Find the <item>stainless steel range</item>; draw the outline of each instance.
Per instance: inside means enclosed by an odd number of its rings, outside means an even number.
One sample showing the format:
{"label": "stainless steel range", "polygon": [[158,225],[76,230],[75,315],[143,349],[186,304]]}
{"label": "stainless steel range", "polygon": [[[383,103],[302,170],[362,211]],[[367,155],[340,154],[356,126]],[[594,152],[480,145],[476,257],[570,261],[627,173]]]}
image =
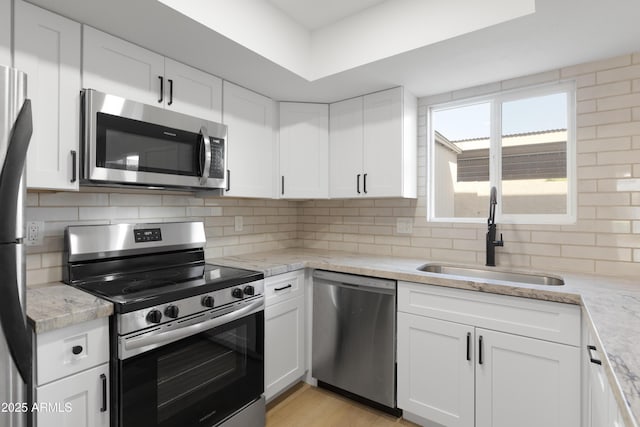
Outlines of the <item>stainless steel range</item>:
{"label": "stainless steel range", "polygon": [[205,230],[201,222],[101,225],[95,226],[70,226],[65,232],[65,282],[114,303],[115,313],[110,324],[111,346],[111,388],[112,426],[119,427],[157,426],[162,427],[196,427],[225,426],[261,427],[265,425],[264,386],[264,275],[258,272],[204,263]]}

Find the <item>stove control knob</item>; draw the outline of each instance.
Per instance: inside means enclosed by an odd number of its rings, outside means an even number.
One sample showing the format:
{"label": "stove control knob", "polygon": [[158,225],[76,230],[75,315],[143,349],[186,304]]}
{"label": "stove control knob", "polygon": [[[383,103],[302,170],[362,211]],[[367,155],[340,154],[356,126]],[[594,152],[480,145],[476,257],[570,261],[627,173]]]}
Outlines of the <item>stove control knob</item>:
{"label": "stove control knob", "polygon": [[146,319],[149,323],[160,323],[160,322],[162,318],[162,314],[159,310],[153,309],[155,310],[152,310],[147,314]]}
{"label": "stove control knob", "polygon": [[170,305],[165,308],[164,314],[169,317],[174,319],[178,317],[179,312],[179,308],[177,306],[173,305]]}
{"label": "stove control knob", "polygon": [[250,296],[256,295],[255,294],[255,290],[254,286],[248,285],[246,286],[245,286],[243,291],[245,295]]}
{"label": "stove control knob", "polygon": [[242,289],[238,288],[236,288],[232,290],[232,296],[235,298],[242,298],[244,294]]}
{"label": "stove control knob", "polygon": [[215,301],[213,296],[208,295],[203,297],[202,296],[201,302],[202,306],[210,308],[214,307],[214,303]]}

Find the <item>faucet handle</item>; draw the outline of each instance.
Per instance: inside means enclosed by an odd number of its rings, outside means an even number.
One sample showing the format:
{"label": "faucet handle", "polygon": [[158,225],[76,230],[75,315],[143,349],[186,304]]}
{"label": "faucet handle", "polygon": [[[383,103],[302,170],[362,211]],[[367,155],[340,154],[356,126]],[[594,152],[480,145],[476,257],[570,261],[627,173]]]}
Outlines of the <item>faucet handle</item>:
{"label": "faucet handle", "polygon": [[496,246],[504,246],[503,236],[501,232],[500,236],[500,240],[495,242],[494,242]]}

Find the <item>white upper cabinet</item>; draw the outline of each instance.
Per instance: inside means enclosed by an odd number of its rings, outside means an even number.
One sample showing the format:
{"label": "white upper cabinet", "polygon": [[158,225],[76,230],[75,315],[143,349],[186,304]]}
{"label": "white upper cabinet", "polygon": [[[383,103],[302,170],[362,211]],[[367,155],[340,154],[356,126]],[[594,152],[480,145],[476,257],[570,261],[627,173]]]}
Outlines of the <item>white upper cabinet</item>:
{"label": "white upper cabinet", "polygon": [[275,104],[273,100],[228,82],[224,80],[223,87],[223,117],[222,122],[228,126],[228,188],[225,195],[240,197],[254,197],[271,198],[275,196],[274,183],[276,152],[274,129]]}
{"label": "white upper cabinet", "polygon": [[328,104],[297,103],[283,102],[280,105],[280,197],[285,198],[328,198],[328,159],[329,155],[328,126]]}
{"label": "white upper cabinet", "polygon": [[398,197],[415,198],[417,194],[417,106],[416,99],[400,87],[395,88],[336,103],[331,105],[331,182],[330,197],[340,198],[355,197]]}
{"label": "white upper cabinet", "polygon": [[162,107],[164,103],[164,57],[160,55],[123,40],[107,34],[85,25],[83,29],[84,33],[83,44],[83,87],[119,96],[147,104]]}
{"label": "white upper cabinet", "polygon": [[329,162],[330,168],[330,198],[348,198],[364,194],[362,190],[363,158],[363,97],[358,97],[335,103],[330,104],[330,128],[329,132],[330,140],[330,158]]}
{"label": "white upper cabinet", "polygon": [[12,66],[11,55],[11,0],[0,0],[0,65],[8,66]]}
{"label": "white upper cabinet", "polygon": [[17,0],[15,4],[15,66],[28,74],[27,95],[32,103],[34,128],[27,159],[27,187],[34,188],[65,190],[78,190],[78,177],[79,111],[79,92],[81,88],[80,61],[81,29],[80,24],[27,3]]}
{"label": "white upper cabinet", "polygon": [[222,122],[222,80],[214,76],[165,57],[165,74],[168,96],[165,100],[166,108],[172,109],[188,115],[205,118],[211,121]]}
{"label": "white upper cabinet", "polygon": [[217,122],[221,122],[222,84],[221,79],[138,46],[85,25],[84,30],[83,59],[83,87],[97,90],[147,104],[170,109],[186,114]]}

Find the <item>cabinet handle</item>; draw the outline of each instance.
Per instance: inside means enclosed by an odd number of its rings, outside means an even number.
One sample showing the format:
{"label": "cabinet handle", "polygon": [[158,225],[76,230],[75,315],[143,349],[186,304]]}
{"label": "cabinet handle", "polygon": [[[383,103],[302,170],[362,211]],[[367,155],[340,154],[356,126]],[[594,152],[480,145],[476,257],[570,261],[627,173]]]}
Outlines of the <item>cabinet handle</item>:
{"label": "cabinet handle", "polygon": [[158,103],[162,103],[164,99],[164,80],[163,76],[158,76],[158,77],[160,81],[160,97],[158,101]]}
{"label": "cabinet handle", "polygon": [[172,105],[173,101],[173,81],[172,79],[168,79],[169,87],[169,100],[167,104],[168,105]]}
{"label": "cabinet handle", "polygon": [[363,176],[363,190],[366,195],[367,193],[367,174],[366,172]]}
{"label": "cabinet handle", "polygon": [[72,168],[72,176],[70,182],[72,183],[76,182],[77,178],[77,154],[76,150],[71,150]]}
{"label": "cabinet handle", "polygon": [[231,170],[227,169],[227,185],[225,191],[230,191],[230,171]]}
{"label": "cabinet handle", "polygon": [[274,288],[275,291],[281,291],[287,289],[292,288],[292,284],[288,284],[288,285],[278,288]]}
{"label": "cabinet handle", "polygon": [[82,353],[83,349],[83,347],[79,345],[77,345],[72,347],[72,352],[74,355],[78,355]]}
{"label": "cabinet handle", "polygon": [[284,194],[285,189],[284,191],[285,186],[284,188],[285,182],[285,177],[283,176],[281,176],[281,195],[285,195]]}
{"label": "cabinet handle", "polygon": [[596,347],[593,345],[588,345],[587,348],[589,355],[590,362],[598,365],[602,365],[602,361],[593,357],[592,351],[597,351]]}
{"label": "cabinet handle", "polygon": [[470,346],[471,342],[471,333],[469,332],[467,333],[466,348],[466,360],[469,361],[471,360]]}
{"label": "cabinet handle", "polygon": [[357,194],[361,194],[360,187],[360,178],[361,174],[357,174]]}
{"label": "cabinet handle", "polygon": [[483,364],[483,336],[480,336],[479,339],[479,361],[478,359],[479,365],[481,365]]}
{"label": "cabinet handle", "polygon": [[102,382],[102,405],[100,409],[100,412],[106,412],[107,410],[107,378],[105,374],[100,374],[100,378]]}

